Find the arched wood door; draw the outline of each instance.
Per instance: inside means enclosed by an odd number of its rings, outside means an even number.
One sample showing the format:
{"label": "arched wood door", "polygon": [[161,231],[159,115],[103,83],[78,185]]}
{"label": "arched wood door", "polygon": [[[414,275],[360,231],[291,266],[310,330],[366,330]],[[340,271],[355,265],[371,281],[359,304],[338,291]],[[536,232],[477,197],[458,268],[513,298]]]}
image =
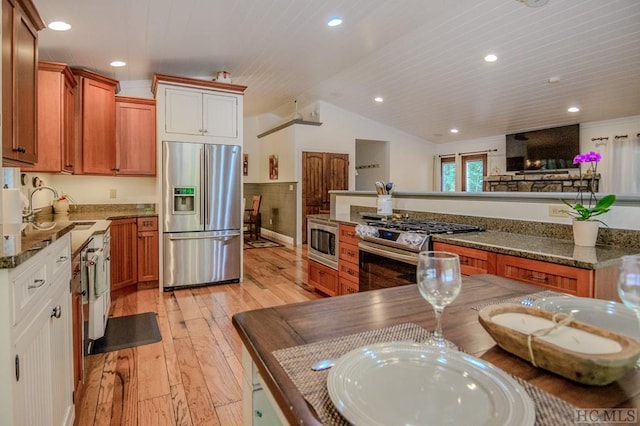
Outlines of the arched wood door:
{"label": "arched wood door", "polygon": [[347,190],[349,181],[349,154],[337,153],[307,152],[302,152],[302,242],[307,243],[307,225],[306,216],[309,214],[316,214],[330,209],[330,199],[328,191],[333,190]]}

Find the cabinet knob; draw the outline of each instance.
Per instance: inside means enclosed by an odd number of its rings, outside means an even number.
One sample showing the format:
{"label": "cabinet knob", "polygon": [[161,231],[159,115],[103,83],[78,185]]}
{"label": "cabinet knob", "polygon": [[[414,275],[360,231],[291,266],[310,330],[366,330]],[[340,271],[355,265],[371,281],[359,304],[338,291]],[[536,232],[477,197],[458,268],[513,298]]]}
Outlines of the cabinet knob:
{"label": "cabinet knob", "polygon": [[54,307],[51,313],[51,317],[60,318],[62,313],[62,310],[60,305],[56,305],[58,306]]}
{"label": "cabinet knob", "polygon": [[17,146],[19,147],[13,148],[13,150],[14,152],[23,153],[27,152],[25,147]]}
{"label": "cabinet knob", "polygon": [[203,132],[204,133],[208,133],[208,130],[204,129]]}

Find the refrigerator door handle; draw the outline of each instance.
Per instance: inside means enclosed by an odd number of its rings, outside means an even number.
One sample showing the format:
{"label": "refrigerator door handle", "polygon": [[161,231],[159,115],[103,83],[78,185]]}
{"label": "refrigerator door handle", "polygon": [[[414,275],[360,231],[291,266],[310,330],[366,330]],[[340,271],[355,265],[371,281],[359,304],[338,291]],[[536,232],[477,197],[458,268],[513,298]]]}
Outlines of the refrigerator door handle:
{"label": "refrigerator door handle", "polygon": [[205,194],[207,194],[207,189],[205,188],[206,182],[206,177],[207,169],[205,155],[203,146],[200,150],[200,163],[203,168],[203,172],[201,173],[200,192],[199,198],[200,202],[200,224],[204,225],[206,219],[205,218],[207,214],[207,201],[205,198]]}
{"label": "refrigerator door handle", "polygon": [[172,241],[179,240],[186,240],[207,239],[225,239],[231,237],[236,237],[241,234],[237,233],[233,233],[235,234],[228,234],[217,236],[200,236],[178,237],[174,237],[172,236],[168,238]]}

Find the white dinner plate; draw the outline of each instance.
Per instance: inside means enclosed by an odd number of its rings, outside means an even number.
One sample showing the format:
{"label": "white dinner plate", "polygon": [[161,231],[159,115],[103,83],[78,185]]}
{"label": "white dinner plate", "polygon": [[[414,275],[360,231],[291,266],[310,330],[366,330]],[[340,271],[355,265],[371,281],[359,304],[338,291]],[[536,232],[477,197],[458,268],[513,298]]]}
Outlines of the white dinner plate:
{"label": "white dinner plate", "polygon": [[640,325],[636,316],[632,311],[620,303],[598,299],[567,296],[544,297],[533,302],[533,306],[554,313],[560,312],[568,314],[571,313],[576,320],[603,328],[632,337],[640,341]]}
{"label": "white dinner plate", "polygon": [[356,425],[509,425],[533,425],[535,420],[535,407],[525,390],[509,375],[481,359],[456,351],[441,352],[437,349],[424,344],[392,342],[367,346],[351,351],[339,359],[328,375],[327,386],[330,397],[339,412],[350,422]]}

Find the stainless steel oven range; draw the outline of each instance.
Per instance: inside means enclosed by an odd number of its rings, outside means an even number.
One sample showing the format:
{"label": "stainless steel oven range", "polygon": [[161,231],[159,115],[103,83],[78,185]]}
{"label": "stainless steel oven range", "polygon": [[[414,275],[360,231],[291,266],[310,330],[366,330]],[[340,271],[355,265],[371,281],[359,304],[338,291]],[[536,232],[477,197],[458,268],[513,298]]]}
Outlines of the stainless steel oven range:
{"label": "stainless steel oven range", "polygon": [[316,218],[308,218],[307,223],[308,258],[318,262],[333,269],[338,269],[338,256],[339,252],[338,229],[338,224],[330,221]]}
{"label": "stainless steel oven range", "polygon": [[362,240],[359,244],[359,291],[365,291],[416,283],[416,268],[418,261],[418,252],[426,250],[432,250],[433,246],[431,238],[432,234],[449,234],[484,231],[484,229],[476,226],[462,224],[438,222],[419,219],[399,219],[395,220],[374,220],[356,226],[356,233]]}

